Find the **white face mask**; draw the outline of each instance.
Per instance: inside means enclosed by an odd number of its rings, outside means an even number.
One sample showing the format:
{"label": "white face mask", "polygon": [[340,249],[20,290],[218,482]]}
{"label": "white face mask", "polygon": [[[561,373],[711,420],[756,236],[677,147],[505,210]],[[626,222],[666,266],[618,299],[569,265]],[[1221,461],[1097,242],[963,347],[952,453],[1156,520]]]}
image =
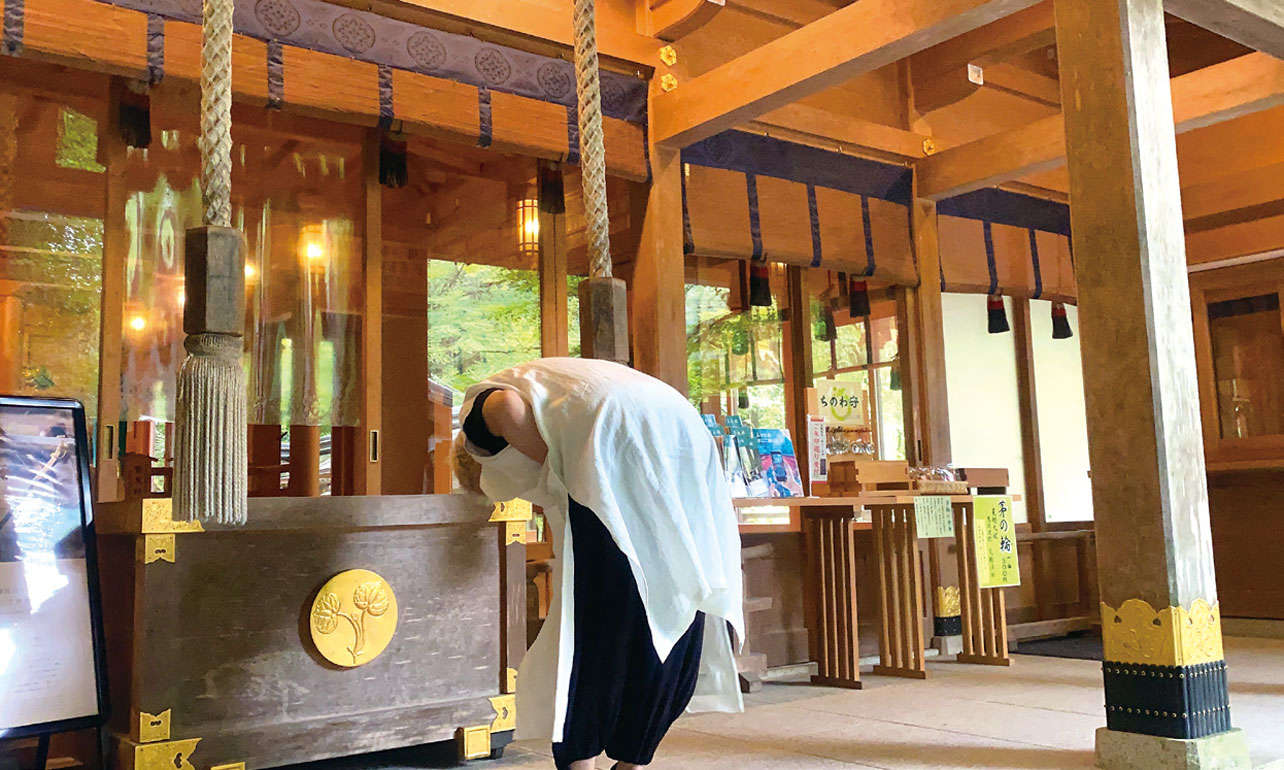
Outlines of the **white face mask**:
{"label": "white face mask", "polygon": [[490,500],[503,501],[521,497],[528,497],[539,482],[541,465],[510,445],[493,456],[477,458],[482,466],[480,481],[481,490]]}

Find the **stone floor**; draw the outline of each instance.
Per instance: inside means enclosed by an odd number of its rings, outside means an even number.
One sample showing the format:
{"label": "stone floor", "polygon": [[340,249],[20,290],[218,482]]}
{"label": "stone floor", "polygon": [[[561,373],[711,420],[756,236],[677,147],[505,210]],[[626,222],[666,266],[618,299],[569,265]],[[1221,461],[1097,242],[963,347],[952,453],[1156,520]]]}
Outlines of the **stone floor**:
{"label": "stone floor", "polygon": [[[1093,765],[1094,730],[1104,724],[1099,662],[1016,655],[1012,668],[1002,669],[929,662],[931,678],[924,682],[865,675],[863,691],[845,691],[787,683],[767,684],[762,692],[747,697],[747,713],[736,715],[708,714],[683,717],[669,734],[651,767],[661,770],[729,770],[743,768],[778,770],[845,768],[1087,768]],[[1284,640],[1227,639],[1234,723],[1246,730],[1255,766],[1284,760]],[[546,745],[529,742],[513,743],[502,761],[486,764],[487,770],[548,770],[552,765]],[[597,767],[607,769],[612,764],[603,756]]]}

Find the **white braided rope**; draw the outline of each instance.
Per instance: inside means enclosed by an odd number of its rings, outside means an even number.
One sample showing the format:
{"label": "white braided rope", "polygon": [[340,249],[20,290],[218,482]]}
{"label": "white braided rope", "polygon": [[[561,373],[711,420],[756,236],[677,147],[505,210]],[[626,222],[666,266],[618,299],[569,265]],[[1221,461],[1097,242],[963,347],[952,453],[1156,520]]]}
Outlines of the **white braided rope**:
{"label": "white braided rope", "polygon": [[591,277],[612,277],[612,265],[609,246],[609,228],[599,72],[595,27],[595,0],[574,0],[574,61],[576,74],[582,186],[585,209]]}
{"label": "white braided rope", "polygon": [[201,154],[201,183],[205,224],[226,227],[231,226],[231,201],[232,143],[231,134],[232,70],[233,0],[203,0],[201,95],[201,133],[198,141]]}

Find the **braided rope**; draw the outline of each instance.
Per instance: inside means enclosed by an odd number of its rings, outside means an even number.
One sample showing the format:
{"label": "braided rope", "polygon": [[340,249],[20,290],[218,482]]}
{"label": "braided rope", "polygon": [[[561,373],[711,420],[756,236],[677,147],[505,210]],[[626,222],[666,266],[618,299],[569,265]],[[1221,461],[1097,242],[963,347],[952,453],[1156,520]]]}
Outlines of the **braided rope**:
{"label": "braided rope", "polygon": [[612,266],[609,245],[609,219],[607,201],[604,144],[603,137],[599,70],[595,26],[595,0],[574,0],[574,60],[576,75],[579,132],[581,147],[581,169],[591,273],[592,277],[612,277]]}
{"label": "braided rope", "polygon": [[199,139],[201,155],[201,183],[205,224],[226,227],[231,226],[231,201],[232,143],[231,134],[232,68],[233,0],[204,0],[202,34],[201,111],[201,133]]}

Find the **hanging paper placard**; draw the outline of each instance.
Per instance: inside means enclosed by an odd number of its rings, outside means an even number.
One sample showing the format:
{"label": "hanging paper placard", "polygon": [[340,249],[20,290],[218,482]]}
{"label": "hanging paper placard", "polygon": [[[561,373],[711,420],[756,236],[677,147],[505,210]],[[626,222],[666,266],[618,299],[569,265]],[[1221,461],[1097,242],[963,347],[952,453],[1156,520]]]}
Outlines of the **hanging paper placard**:
{"label": "hanging paper placard", "polygon": [[979,588],[990,588],[1020,585],[1020,576],[1011,496],[980,496],[974,498],[974,512],[973,535],[977,555],[976,566]]}
{"label": "hanging paper placard", "polygon": [[809,478],[811,483],[820,482],[827,482],[827,453],[825,424],[823,419],[815,415],[807,415],[807,428],[808,454],[810,466],[810,473]]}
{"label": "hanging paper placard", "polygon": [[864,399],[862,385],[856,381],[822,380],[815,382],[820,415],[828,426],[869,426],[867,405]]}
{"label": "hanging paper placard", "polygon": [[953,513],[950,497],[946,495],[918,496],[914,498],[914,506],[917,529],[917,537],[921,539],[948,538],[955,536]]}

